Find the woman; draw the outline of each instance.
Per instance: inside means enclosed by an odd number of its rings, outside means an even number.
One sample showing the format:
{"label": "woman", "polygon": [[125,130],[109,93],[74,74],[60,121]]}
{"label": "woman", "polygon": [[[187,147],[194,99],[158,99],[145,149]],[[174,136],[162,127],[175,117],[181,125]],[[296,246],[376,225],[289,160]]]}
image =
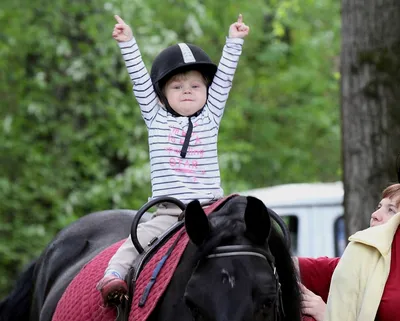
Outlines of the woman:
{"label": "woman", "polygon": [[[400,291],[398,287],[400,276],[400,234],[398,230],[400,222],[400,184],[392,184],[383,191],[381,200],[375,212],[371,214],[370,228],[357,232],[349,238],[350,242],[341,259],[337,258],[320,258],[316,259],[304,258],[299,258],[298,262],[302,281],[305,286],[302,288],[303,296],[303,313],[313,316],[316,321],[354,321],[391,321],[396,320],[398,303],[400,299]],[[324,306],[327,296],[329,290],[328,305]]]}

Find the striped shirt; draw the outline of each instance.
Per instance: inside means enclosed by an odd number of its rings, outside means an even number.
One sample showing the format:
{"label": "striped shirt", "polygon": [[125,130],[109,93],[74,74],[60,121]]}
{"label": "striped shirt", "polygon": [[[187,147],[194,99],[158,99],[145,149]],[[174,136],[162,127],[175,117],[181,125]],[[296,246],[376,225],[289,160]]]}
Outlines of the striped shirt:
{"label": "striped shirt", "polygon": [[180,154],[188,126],[188,117],[176,117],[172,115],[160,104],[149,75],[141,56],[136,40],[133,37],[132,41],[119,43],[120,48],[133,85],[133,92],[140,106],[142,116],[148,129],[148,137],[151,169],[152,199],[162,196],[170,196],[179,199],[185,204],[197,198],[201,202],[207,202],[217,200],[223,196],[221,185],[217,151],[218,131],[235,72],[242,49],[243,39],[239,38],[227,38],[218,68],[208,92],[206,104],[200,114],[192,117],[193,129],[186,157],[182,158]]}

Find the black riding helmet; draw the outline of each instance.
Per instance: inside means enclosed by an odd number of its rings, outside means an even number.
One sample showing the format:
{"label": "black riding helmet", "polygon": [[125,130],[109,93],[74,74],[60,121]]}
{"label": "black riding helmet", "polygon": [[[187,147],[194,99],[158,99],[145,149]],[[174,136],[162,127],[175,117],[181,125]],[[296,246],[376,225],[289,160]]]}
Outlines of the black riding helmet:
{"label": "black riding helmet", "polygon": [[216,72],[217,67],[203,50],[195,45],[183,43],[179,43],[163,50],[155,59],[153,63],[150,76],[155,90],[160,100],[171,114],[175,116],[181,116],[171,108],[162,90],[167,81],[176,74],[191,70],[198,70],[208,80],[210,85]]}

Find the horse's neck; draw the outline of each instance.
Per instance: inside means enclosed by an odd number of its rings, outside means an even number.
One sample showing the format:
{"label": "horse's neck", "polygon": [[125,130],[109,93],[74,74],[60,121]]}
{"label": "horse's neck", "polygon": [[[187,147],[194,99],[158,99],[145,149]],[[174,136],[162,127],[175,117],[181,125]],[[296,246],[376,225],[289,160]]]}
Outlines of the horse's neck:
{"label": "horse's neck", "polygon": [[193,319],[189,310],[182,299],[186,289],[186,286],[192,274],[194,267],[194,260],[195,248],[190,242],[182,256],[182,257],[163,297],[157,307],[148,320],[149,321],[190,321]]}

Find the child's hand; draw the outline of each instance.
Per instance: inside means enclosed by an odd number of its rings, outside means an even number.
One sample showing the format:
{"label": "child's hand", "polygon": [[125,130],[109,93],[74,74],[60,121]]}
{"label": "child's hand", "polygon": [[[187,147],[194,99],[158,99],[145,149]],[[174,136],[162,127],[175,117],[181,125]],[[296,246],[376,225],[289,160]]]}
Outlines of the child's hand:
{"label": "child's hand", "polygon": [[114,16],[118,23],[115,26],[113,31],[112,36],[116,41],[121,42],[125,42],[130,40],[133,38],[133,34],[131,28],[124,22],[122,18],[121,18],[117,15]]}
{"label": "child's hand", "polygon": [[239,14],[238,20],[230,26],[229,31],[229,37],[232,38],[243,38],[247,36],[250,30],[250,29],[247,25],[243,23],[243,19],[242,14]]}

